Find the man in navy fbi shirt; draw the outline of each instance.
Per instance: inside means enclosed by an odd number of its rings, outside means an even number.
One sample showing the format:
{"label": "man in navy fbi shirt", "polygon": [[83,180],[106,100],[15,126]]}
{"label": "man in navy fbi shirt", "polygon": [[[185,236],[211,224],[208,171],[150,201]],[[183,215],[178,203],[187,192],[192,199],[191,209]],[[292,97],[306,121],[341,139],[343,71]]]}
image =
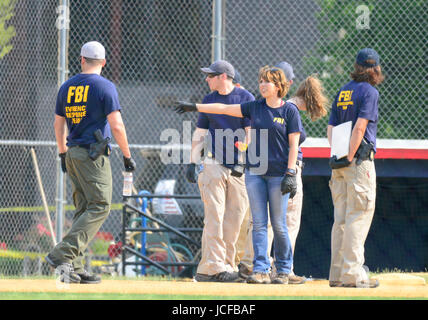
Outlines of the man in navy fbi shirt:
{"label": "man in navy fbi shirt", "polygon": [[[103,139],[114,137],[123,154],[125,170],[131,172],[135,170],[135,163],[131,156],[125,129],[121,115],[121,109],[115,85],[100,75],[105,64],[105,49],[99,42],[91,41],[83,45],[81,49],[81,66],[82,72],[70,78],[60,87],[57,98],[54,127],[62,171],[68,174],[72,185],[73,199],[76,210],[71,228],[65,237],[51,251],[45,258],[50,265],[60,271],[60,279],[65,282],[72,283],[98,283],[102,280],[99,276],[90,274],[83,268],[84,253],[88,245],[109,215],[112,198],[112,177],[109,156],[111,147],[106,143],[102,144],[98,154],[90,158],[90,149],[97,140],[93,133],[100,130]],[[69,130],[66,136],[65,124]]]}
{"label": "man in navy fbi shirt", "polygon": [[[186,176],[189,182],[196,183],[195,168],[199,160],[204,138],[207,134],[203,170],[199,174],[197,180],[204,206],[204,227],[202,237],[202,244],[201,259],[197,269],[195,280],[201,282],[209,281],[218,282],[232,282],[238,279],[237,269],[235,264],[236,244],[243,219],[249,205],[245,184],[245,176],[243,172],[243,167],[239,162],[239,152],[235,146],[236,142],[246,143],[246,133],[250,126],[248,119],[224,115],[200,113],[192,140],[192,149],[191,162],[188,166]],[[228,61],[218,60],[206,68],[200,68],[206,77],[211,93],[204,97],[203,103],[209,103],[238,104],[254,100],[254,96],[245,89],[237,87],[233,84],[234,68]]]}

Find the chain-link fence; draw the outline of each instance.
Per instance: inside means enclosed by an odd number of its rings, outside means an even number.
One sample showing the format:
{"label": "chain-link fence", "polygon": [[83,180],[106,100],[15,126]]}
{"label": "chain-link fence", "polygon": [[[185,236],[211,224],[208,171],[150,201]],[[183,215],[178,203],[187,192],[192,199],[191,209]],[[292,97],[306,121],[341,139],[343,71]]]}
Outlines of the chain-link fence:
{"label": "chain-link fence", "polygon": [[[0,4],[0,38],[0,274],[49,274],[50,270],[41,259],[52,248],[53,242],[49,221],[55,226],[58,182],[58,161],[53,126],[55,100],[59,83],[60,27],[67,27],[67,77],[80,72],[80,47],[86,41],[97,40],[104,44],[107,52],[107,64],[102,74],[117,85],[128,136],[138,167],[134,177],[136,193],[144,190],[155,192],[169,187],[167,180],[175,180],[174,192],[178,194],[199,194],[197,186],[185,183],[182,165],[164,165],[159,156],[160,136],[164,129],[175,129],[182,134],[186,129],[184,121],[194,129],[196,114],[188,114],[178,117],[170,109],[172,102],[178,99],[200,101],[209,90],[199,69],[212,63],[213,15],[213,2],[197,0],[159,1],[100,0],[94,1],[70,0],[64,11],[63,1],[2,0]],[[381,95],[378,139],[427,139],[427,109],[424,105],[426,82],[426,1],[284,1],[223,0],[223,39],[224,55],[241,73],[245,87],[258,97],[257,72],[260,67],[286,60],[293,65],[297,84],[309,74],[318,73],[332,101],[338,88],[348,80],[356,52],[362,47],[374,47],[380,54],[387,81],[379,87]],[[110,262],[110,244],[121,240],[121,211],[122,165],[120,152],[116,147],[111,155],[114,185],[112,213],[90,246],[92,265],[98,267]],[[175,215],[162,215],[162,205],[149,206],[155,216],[168,218],[175,227],[203,227],[203,209],[200,202],[185,203],[181,200],[175,203]],[[73,214],[71,187],[66,176],[64,233],[68,230]],[[314,123],[303,117],[309,137],[325,137],[326,118]],[[192,256],[197,257],[196,248],[190,248]]]}

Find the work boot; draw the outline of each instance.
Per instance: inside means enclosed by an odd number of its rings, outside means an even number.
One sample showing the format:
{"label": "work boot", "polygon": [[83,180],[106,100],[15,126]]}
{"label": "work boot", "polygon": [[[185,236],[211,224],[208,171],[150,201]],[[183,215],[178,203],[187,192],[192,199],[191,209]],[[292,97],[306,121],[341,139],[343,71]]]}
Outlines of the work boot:
{"label": "work boot", "polygon": [[258,284],[268,284],[272,282],[268,273],[254,273],[247,278],[247,283]]}
{"label": "work boot", "polygon": [[304,284],[306,282],[306,278],[302,276],[298,276],[294,274],[290,274],[288,277],[288,284]]}
{"label": "work boot", "polygon": [[278,273],[272,281],[273,284],[288,284],[289,282],[289,278],[288,274],[282,273]]}
{"label": "work boot", "polygon": [[343,285],[341,281],[329,281],[329,286],[332,287],[343,287]]}
{"label": "work boot", "polygon": [[241,278],[246,279],[252,274],[251,270],[246,266],[244,264],[240,263],[238,266],[239,269],[238,274]]}

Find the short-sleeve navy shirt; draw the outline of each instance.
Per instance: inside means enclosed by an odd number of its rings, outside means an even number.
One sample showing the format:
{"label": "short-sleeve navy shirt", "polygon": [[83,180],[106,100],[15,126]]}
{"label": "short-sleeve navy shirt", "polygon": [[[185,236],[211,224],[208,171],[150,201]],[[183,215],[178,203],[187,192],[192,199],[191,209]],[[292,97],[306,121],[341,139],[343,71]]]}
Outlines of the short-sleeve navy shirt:
{"label": "short-sleeve navy shirt", "polygon": [[69,133],[67,137],[67,146],[72,146],[97,142],[93,134],[99,128],[102,132],[104,137],[111,137],[111,130],[107,118],[110,113],[121,109],[116,88],[112,82],[97,74],[85,74],[81,73],[72,77],[68,80],[60,87],[57,98],[55,113],[60,116],[65,117]]}
{"label": "short-sleeve navy shirt", "polygon": [[[241,112],[244,117],[248,117],[251,121],[252,136],[251,145],[248,152],[246,161],[247,167],[259,168],[262,167],[261,161],[267,161],[267,170],[263,175],[270,176],[284,176],[288,165],[288,157],[289,145],[288,134],[299,132],[303,129],[299,112],[295,105],[289,102],[285,102],[280,108],[272,108],[267,105],[265,98],[252,102],[241,104]],[[254,158],[253,160],[249,152],[255,152],[260,159],[259,163],[254,163]],[[267,154],[261,154],[262,150],[267,150]]]}
{"label": "short-sleeve navy shirt", "polygon": [[[211,154],[225,167],[231,168],[238,163],[238,149],[233,145],[239,140],[243,143],[242,139],[238,139],[239,135],[235,135],[240,128],[245,133],[245,127],[249,127],[250,123],[249,119],[234,117],[228,115],[201,113],[200,112],[196,127],[204,129],[208,129],[211,138],[208,142]],[[215,91],[205,96],[202,103],[207,104],[211,103],[234,104],[241,104],[250,101],[254,101],[254,96],[246,90],[238,87],[235,87],[229,95],[222,95]],[[216,141],[216,132],[224,135],[223,141]],[[228,141],[227,136],[233,137],[233,141]]]}
{"label": "short-sleeve navy shirt", "polygon": [[332,105],[332,108],[329,120],[329,125],[336,126],[349,121],[352,121],[352,128],[353,128],[358,118],[363,118],[369,120],[364,137],[367,141],[373,143],[373,144],[376,151],[376,141],[378,117],[378,106],[379,94],[378,90],[367,82],[359,82],[351,81],[340,89]]}
{"label": "short-sleeve navy shirt", "polygon": [[[306,133],[304,128],[302,122],[300,122],[300,135],[299,140],[298,155],[297,160],[303,161],[303,154],[300,145],[305,141],[306,137]],[[297,106],[297,105],[293,104],[295,103],[289,102],[291,105],[295,106],[296,109],[299,110]]]}

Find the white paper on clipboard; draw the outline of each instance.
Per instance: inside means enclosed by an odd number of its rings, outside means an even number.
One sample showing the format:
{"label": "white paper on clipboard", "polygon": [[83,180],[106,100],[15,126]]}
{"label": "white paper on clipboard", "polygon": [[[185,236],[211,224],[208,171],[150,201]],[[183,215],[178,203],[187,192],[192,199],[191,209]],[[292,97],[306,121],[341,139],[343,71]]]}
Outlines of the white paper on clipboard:
{"label": "white paper on clipboard", "polygon": [[330,157],[336,155],[337,159],[339,159],[348,155],[351,135],[352,129],[352,121],[349,121],[333,127],[332,132],[332,138],[331,153]]}

